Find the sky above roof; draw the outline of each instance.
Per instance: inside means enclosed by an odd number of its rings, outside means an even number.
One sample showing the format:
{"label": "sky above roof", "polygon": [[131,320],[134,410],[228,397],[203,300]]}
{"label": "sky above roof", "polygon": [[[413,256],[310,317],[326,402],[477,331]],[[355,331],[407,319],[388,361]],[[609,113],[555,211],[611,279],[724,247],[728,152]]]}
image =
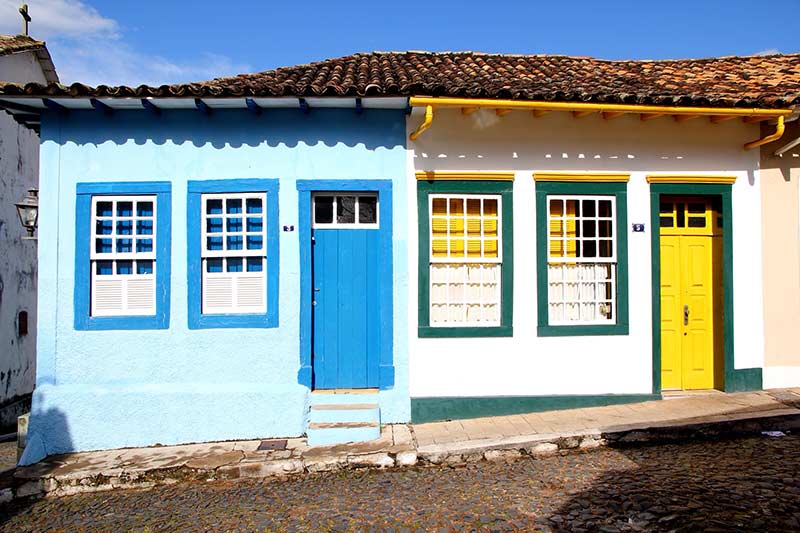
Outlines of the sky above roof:
{"label": "sky above roof", "polygon": [[[800,0],[771,0],[762,6],[745,0],[646,2],[640,0],[548,2],[525,0],[435,0],[424,3],[341,1],[286,2],[195,0],[187,2],[96,0],[27,0],[31,17],[30,35],[46,42],[63,83],[155,85],[252,72],[373,50],[469,50],[498,53],[579,55],[611,59],[656,59],[800,52],[800,40],[789,22],[800,18]],[[23,22],[17,11],[22,0],[0,0],[0,34],[20,33]]]}

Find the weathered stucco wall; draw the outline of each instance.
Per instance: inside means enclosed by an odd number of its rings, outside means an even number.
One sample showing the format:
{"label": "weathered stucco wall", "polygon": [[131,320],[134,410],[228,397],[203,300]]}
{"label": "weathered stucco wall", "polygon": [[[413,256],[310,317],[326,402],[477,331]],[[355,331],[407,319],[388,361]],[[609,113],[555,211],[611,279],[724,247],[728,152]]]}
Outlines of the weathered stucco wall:
{"label": "weathered stucco wall", "polygon": [[800,386],[800,297],[800,148],[796,148],[779,157],[774,155],[774,151],[800,136],[800,127],[796,121],[788,124],[783,137],[777,141],[764,146],[761,151],[762,233],[763,241],[765,357],[764,388]]}
{"label": "weathered stucco wall", "polygon": [[[431,127],[415,142],[409,142],[408,180],[413,182],[415,170],[514,171],[514,337],[485,339],[476,338],[434,339],[417,337],[418,311],[414,305],[409,308],[411,398],[424,397],[634,394],[652,392],[651,230],[649,186],[644,177],[649,173],[735,174],[738,181],[732,186],[735,368],[762,368],[764,363],[760,256],[761,232],[757,222],[761,207],[758,183],[758,151],[743,151],[742,144],[759,137],[758,127],[735,121],[713,124],[704,118],[677,124],[668,118],[643,123],[634,115],[606,121],[595,115],[577,120],[567,113],[552,113],[539,119],[519,110],[499,119],[492,110],[480,110],[466,117],[457,110],[439,110]],[[533,171],[615,171],[632,173],[628,187],[628,256],[630,329],[626,336],[591,336],[537,337],[537,319],[535,187]],[[409,215],[409,270],[417,272],[417,216],[414,210]],[[423,121],[418,108],[408,123],[409,132]],[[416,299],[418,277],[412,274],[409,289],[410,298]],[[645,233],[631,233],[630,223],[646,223]],[[416,191],[409,189],[408,205],[416,205]]]}
{"label": "weathered stucco wall", "polygon": [[[402,111],[367,110],[359,116],[352,110],[313,110],[309,115],[286,109],[265,111],[260,117],[246,111],[214,111],[209,117],[197,111],[163,111],[159,117],[145,111],[116,113],[72,112],[67,119],[45,118],[42,133],[41,239],[39,369],[26,461],[62,451],[229,439],[292,436],[303,434],[309,389],[298,384],[299,354],[299,232],[280,232],[279,327],[271,329],[188,329],[187,310],[186,208],[187,180],[262,178],[280,178],[279,224],[299,227],[297,179],[392,179],[394,191],[394,314],[401,317],[407,314],[405,235],[405,117]],[[76,331],[73,326],[76,182],[171,180],[172,184],[172,234],[171,313],[169,329],[130,331]],[[407,331],[398,319],[394,342],[395,388],[380,392],[381,415],[384,422],[406,421],[410,415],[407,388]]]}
{"label": "weathered stucco wall", "polygon": [[27,51],[0,56],[0,80],[6,81],[27,83],[28,82],[47,83],[46,78],[38,61],[34,52]]}
{"label": "weathered stucco wall", "polygon": [[[34,389],[36,360],[36,302],[37,270],[36,241],[21,239],[26,233],[20,224],[14,204],[25,196],[27,189],[38,187],[39,141],[35,133],[17,124],[8,113],[0,111],[0,208],[0,241],[4,242],[0,258],[0,432],[15,431],[17,416],[28,410],[30,395]],[[26,52],[0,56],[0,80],[22,82],[46,82],[45,77],[34,53]],[[27,335],[19,335],[18,322],[21,311],[27,312],[28,331]]]}

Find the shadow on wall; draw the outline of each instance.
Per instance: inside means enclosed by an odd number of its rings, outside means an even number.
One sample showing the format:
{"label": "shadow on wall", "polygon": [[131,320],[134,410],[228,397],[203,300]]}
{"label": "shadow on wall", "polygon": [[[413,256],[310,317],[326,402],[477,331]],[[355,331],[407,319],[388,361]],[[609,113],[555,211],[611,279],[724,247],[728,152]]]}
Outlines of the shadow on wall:
{"label": "shadow on wall", "polygon": [[[39,410],[34,407],[30,417],[25,449],[19,461],[19,466],[27,466],[40,461],[48,456],[73,450],[74,447],[66,415],[61,410],[54,408]],[[44,435],[48,436],[45,441]]]}
{"label": "shadow on wall", "polygon": [[341,144],[351,147],[361,145],[370,150],[405,146],[405,112],[401,110],[367,110],[360,114],[348,109],[312,110],[307,114],[295,109],[264,109],[259,116],[245,110],[218,110],[206,114],[192,110],[164,110],[158,115],[142,111],[115,111],[111,116],[91,111],[71,111],[61,128],[51,127],[58,118],[56,114],[46,113],[43,119],[42,141],[71,142],[81,145],[97,145],[107,142],[121,145],[132,141],[139,145],[151,142],[157,145],[191,143],[198,148],[209,144],[218,149],[248,146],[295,147],[302,144],[309,146],[321,144],[331,147]]}
{"label": "shadow on wall", "polygon": [[795,452],[800,442],[800,435],[780,438],[756,437],[731,440],[694,441],[690,443],[598,451],[586,456],[600,472],[595,476],[578,477],[568,500],[546,518],[552,525],[569,530],[603,531],[797,531],[800,526],[800,495],[796,480],[799,462]]}

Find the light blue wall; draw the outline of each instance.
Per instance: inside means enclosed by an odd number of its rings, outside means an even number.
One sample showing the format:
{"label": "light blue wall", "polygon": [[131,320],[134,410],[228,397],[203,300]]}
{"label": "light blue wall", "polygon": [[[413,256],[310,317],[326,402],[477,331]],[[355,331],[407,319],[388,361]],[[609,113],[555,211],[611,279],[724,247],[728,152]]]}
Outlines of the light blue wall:
{"label": "light blue wall", "polygon": [[[299,367],[299,264],[298,232],[280,232],[280,327],[272,329],[221,329],[189,330],[187,321],[186,206],[188,180],[279,178],[280,225],[298,225],[296,179],[389,179],[393,180],[394,250],[394,340],[395,388],[379,393],[384,423],[409,420],[406,318],[407,309],[405,116],[402,111],[368,110],[360,115],[351,110],[313,110],[308,116],[297,110],[267,110],[258,117],[244,110],[215,111],[209,117],[197,111],[163,111],[160,117],[144,111],[116,112],[110,117],[98,112],[73,112],[62,118],[47,114],[42,126],[39,244],[39,326],[37,382],[27,450],[22,462],[31,463],[49,454],[67,451],[215,440],[302,435],[309,391],[296,380]],[[170,324],[168,329],[128,331],[75,331],[73,311],[76,184],[80,182],[155,181],[172,181],[172,255]]]}

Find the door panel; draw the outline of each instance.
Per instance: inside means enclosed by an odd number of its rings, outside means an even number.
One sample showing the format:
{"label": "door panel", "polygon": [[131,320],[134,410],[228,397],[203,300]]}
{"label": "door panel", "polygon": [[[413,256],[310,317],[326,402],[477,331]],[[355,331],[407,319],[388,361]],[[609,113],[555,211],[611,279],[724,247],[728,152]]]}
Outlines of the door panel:
{"label": "door panel", "polygon": [[676,236],[661,236],[661,352],[662,388],[669,389],[682,388],[682,361],[681,357],[682,333],[682,323],[680,249],[680,238]]}
{"label": "door panel", "polygon": [[313,229],[313,285],[314,289],[313,330],[314,388],[360,388],[377,387],[380,350],[380,314],[378,309],[379,279],[379,233],[377,229],[331,229]]}
{"label": "door panel", "polygon": [[684,363],[683,388],[692,389],[714,388],[713,371],[714,352],[713,339],[713,321],[712,236],[680,236],[681,246],[681,255],[685,260],[683,283],[684,298],[689,310],[688,323],[684,336],[683,357]]}

